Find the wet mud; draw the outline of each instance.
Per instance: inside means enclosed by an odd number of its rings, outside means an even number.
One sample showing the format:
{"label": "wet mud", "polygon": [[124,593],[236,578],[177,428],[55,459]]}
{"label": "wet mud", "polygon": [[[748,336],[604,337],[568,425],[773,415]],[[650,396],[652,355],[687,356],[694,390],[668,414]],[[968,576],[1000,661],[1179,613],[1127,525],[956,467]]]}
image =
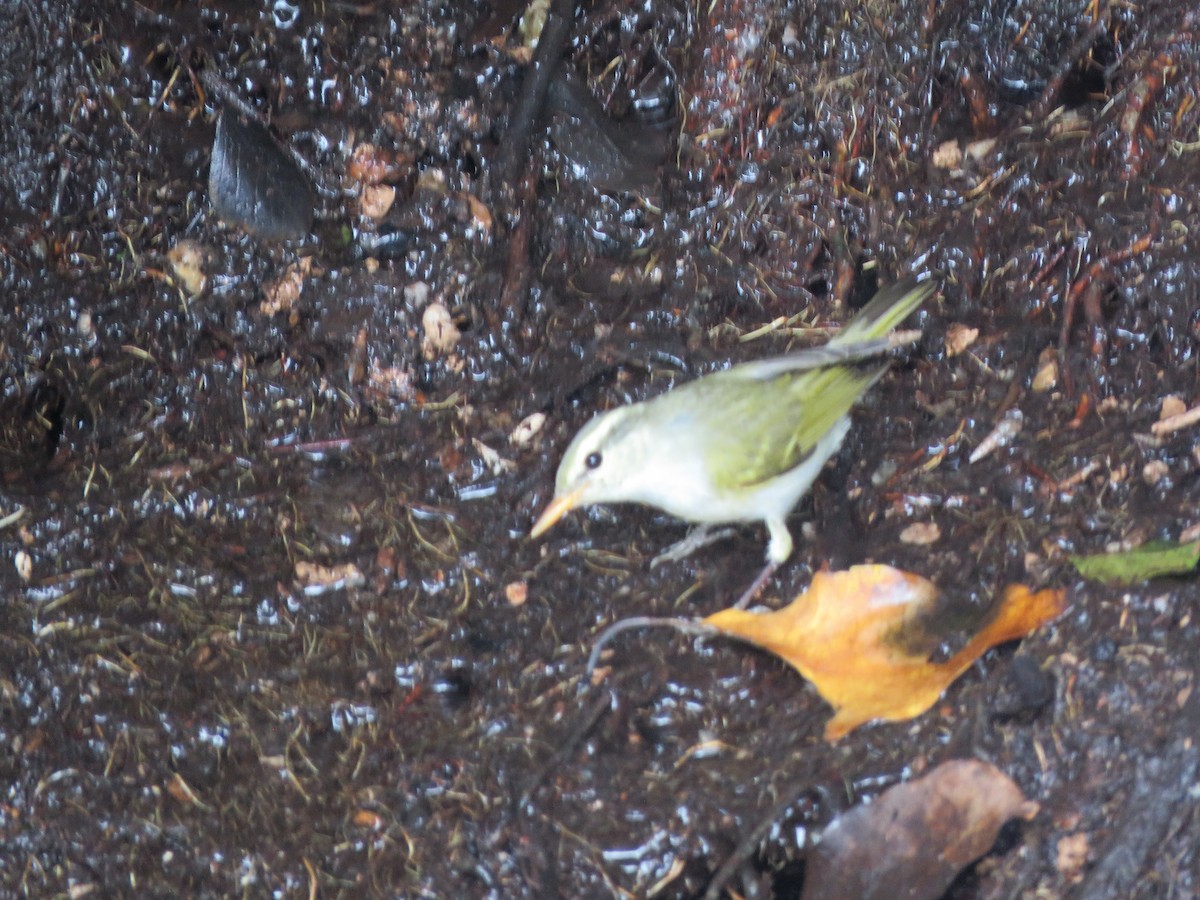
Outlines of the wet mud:
{"label": "wet mud", "polygon": [[[523,135],[512,124],[533,65],[513,4],[0,1],[0,503],[0,884],[7,896],[799,897],[810,843],[835,815],[950,758],[982,758],[1012,778],[1041,813],[1005,829],[992,853],[960,875],[947,897],[1191,897],[1199,892],[1195,678],[1200,644],[1195,573],[1116,588],[1079,579],[1068,555],[1192,536],[1200,523],[1197,426],[1154,433],[1164,408],[1199,403],[1200,14],[1177,4],[744,2],[580,5],[566,26],[563,55]],[[1069,589],[1071,608],[1057,623],[989,654],[916,721],[866,726],[831,745],[820,737],[830,709],[785,663],[741,645],[654,630],[620,635],[593,685],[585,663],[602,628],[628,615],[706,615],[730,604],[760,569],[766,531],[751,524],[683,561],[649,566],[688,527],[648,508],[604,507],[573,513],[539,542],[527,532],[550,498],[560,452],[591,415],[723,366],[822,341],[880,286],[923,272],[942,288],[913,322],[924,334],[860,404],[849,438],[790,520],[798,548],[759,599],[782,606],[819,570],[876,560],[930,577],[946,592],[947,654],[1010,582]],[[307,179],[314,224],[296,241],[219,220],[207,191],[217,116],[239,103]],[[970,458],[1013,409],[1024,424],[1006,445]]]}

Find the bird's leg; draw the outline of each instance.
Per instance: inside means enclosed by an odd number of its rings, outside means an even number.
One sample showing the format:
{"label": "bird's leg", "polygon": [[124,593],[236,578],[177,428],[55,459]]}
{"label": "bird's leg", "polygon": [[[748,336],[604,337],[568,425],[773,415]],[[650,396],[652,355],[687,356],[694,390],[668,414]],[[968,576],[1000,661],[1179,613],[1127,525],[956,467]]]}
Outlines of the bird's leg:
{"label": "bird's leg", "polygon": [[739,609],[745,609],[755,598],[778,568],[778,564],[769,559],[760,573],[738,599],[732,608]]}
{"label": "bird's leg", "polygon": [[734,529],[730,528],[715,529],[710,525],[701,525],[689,532],[686,537],[670,546],[654,558],[649,565],[652,570],[663,563],[680,561],[700,549],[726,537],[734,533]]}
{"label": "bird's leg", "polygon": [[770,537],[767,552],[768,564],[773,569],[782,564],[791,554],[794,546],[791,534],[783,517],[770,518],[765,521]]}
{"label": "bird's leg", "polygon": [[766,523],[770,536],[766,564],[760,573],[738,599],[733,608],[745,609],[762,589],[773,574],[790,555],[793,548],[793,540],[784,519],[780,517],[766,519]]}

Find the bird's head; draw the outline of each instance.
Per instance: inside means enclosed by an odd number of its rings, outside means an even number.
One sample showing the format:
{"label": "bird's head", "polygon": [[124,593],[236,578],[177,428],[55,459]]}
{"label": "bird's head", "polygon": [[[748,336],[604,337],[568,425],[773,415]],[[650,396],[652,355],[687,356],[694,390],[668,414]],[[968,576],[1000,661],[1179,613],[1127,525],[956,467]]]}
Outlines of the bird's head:
{"label": "bird's head", "polygon": [[637,427],[644,405],[617,407],[594,418],[578,433],[566,451],[557,472],[554,498],[532,528],[531,536],[536,538],[545,532],[570,510],[595,503],[641,500],[638,486],[652,455],[648,441],[653,440],[653,434]]}

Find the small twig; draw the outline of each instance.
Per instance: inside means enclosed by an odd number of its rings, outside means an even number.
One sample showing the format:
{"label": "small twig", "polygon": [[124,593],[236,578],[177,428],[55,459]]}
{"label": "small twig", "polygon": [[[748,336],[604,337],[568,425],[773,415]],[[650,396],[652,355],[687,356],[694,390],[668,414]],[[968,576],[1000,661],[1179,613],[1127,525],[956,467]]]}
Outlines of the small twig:
{"label": "small twig", "polygon": [[531,276],[529,254],[537,195],[537,171],[540,166],[539,154],[531,154],[529,162],[517,186],[517,197],[513,208],[517,219],[510,235],[504,272],[504,280],[499,305],[499,309],[510,315],[515,311],[518,322],[523,316],[525,299],[528,293]]}
{"label": "small twig", "polygon": [[1083,274],[1072,283],[1065,302],[1059,345],[1061,350],[1065,350],[1068,344],[1070,330],[1074,320],[1075,308],[1082,302],[1086,311],[1099,303],[1099,294],[1092,293],[1099,289],[1097,284],[1100,277],[1112,271],[1117,264],[1127,261],[1147,251],[1159,234],[1159,218],[1155,214],[1151,220],[1150,229],[1128,246],[1111,251],[1093,262]]}
{"label": "small twig", "polygon": [[1060,95],[1068,77],[1083,56],[1091,51],[1093,44],[1106,33],[1108,26],[1108,4],[1096,18],[1096,19],[1076,40],[1069,50],[1065,53],[1038,100],[1031,109],[1030,118],[1033,122],[1043,121],[1058,104]]}
{"label": "small twig", "polygon": [[887,339],[892,348],[904,347],[915,343],[919,341],[923,335],[922,329],[908,329],[906,330],[899,330],[890,334]]}
{"label": "small twig", "polygon": [[1151,433],[1160,436],[1184,429],[1200,421],[1200,406],[1196,406],[1184,412],[1169,416],[1154,423],[1151,427]]}
{"label": "small twig", "polygon": [[779,818],[806,793],[810,790],[810,786],[806,786],[791,793],[775,804],[766,817],[746,835],[716,871],[706,887],[702,900],[717,900],[740,866],[753,856],[762,841],[775,825]]}
{"label": "small twig", "polygon": [[350,450],[355,444],[360,442],[360,438],[331,438],[291,444],[275,443],[269,440],[267,448],[269,453],[278,455],[283,454],[298,454],[321,455],[336,451],[344,452]]}
{"label": "small twig", "polygon": [[529,154],[530,141],[544,109],[551,81],[565,52],[574,18],[575,0],[554,0],[540,34],[533,58],[525,73],[520,95],[513,112],[499,152],[495,169],[500,185],[512,184]]}
{"label": "small twig", "polygon": [[1023,415],[1020,409],[1013,408],[1008,410],[991,431],[969,455],[969,462],[973,464],[979,461],[995,451],[1010,446],[1023,429],[1024,421]]}
{"label": "small twig", "polygon": [[637,628],[662,626],[671,627],[678,631],[703,636],[714,636],[720,634],[718,630],[699,621],[675,617],[635,616],[618,621],[604,630],[598,638],[589,656],[587,667],[589,675],[596,669],[601,653],[612,639],[623,632]]}
{"label": "small twig", "polygon": [[[547,779],[566,759],[570,757],[603,716],[616,707],[617,703],[615,693],[606,690],[587,710],[583,719],[534,776],[514,801],[510,813],[515,816],[529,803],[535,793]],[[492,835],[493,841],[498,838],[499,829]]]}

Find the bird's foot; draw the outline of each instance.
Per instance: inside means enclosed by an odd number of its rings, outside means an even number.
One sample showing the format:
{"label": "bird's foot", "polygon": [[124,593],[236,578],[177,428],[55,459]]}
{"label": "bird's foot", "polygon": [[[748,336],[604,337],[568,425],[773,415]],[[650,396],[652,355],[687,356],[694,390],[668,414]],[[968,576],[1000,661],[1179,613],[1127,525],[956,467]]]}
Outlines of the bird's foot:
{"label": "bird's foot", "polygon": [[672,545],[654,558],[650,564],[651,571],[663,563],[680,561],[702,548],[727,537],[735,533],[733,528],[723,528],[717,529],[707,525],[701,525],[690,532],[686,537]]}
{"label": "bird's foot", "polygon": [[769,560],[760,573],[743,593],[732,608],[739,609],[745,609],[755,598],[778,568],[778,564]]}

